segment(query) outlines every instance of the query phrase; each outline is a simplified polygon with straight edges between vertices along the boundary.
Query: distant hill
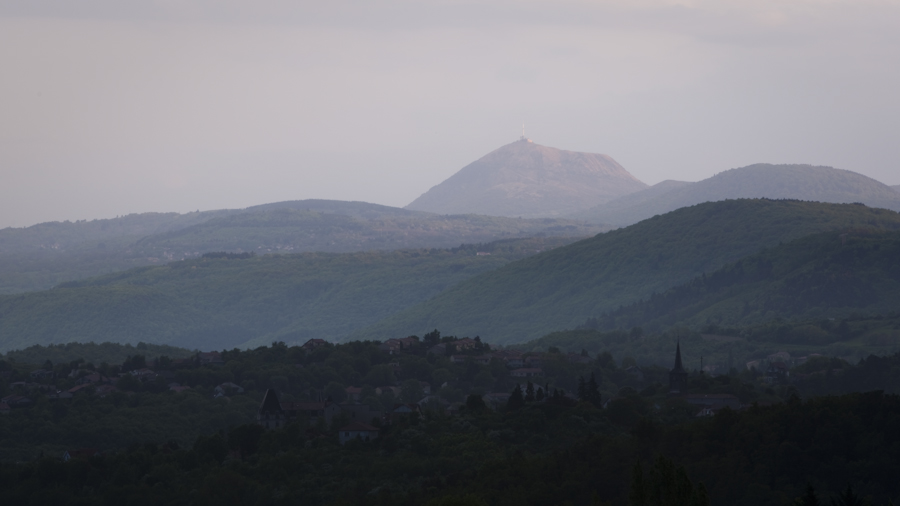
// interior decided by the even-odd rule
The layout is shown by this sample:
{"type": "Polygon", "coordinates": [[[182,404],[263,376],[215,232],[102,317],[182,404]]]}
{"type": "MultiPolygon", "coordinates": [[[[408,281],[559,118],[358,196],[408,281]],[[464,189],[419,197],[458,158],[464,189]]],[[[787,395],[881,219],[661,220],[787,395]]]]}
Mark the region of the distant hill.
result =
{"type": "Polygon", "coordinates": [[[686,207],[642,222],[525,259],[467,280],[428,301],[409,308],[357,333],[353,337],[380,339],[390,336],[417,334],[436,328],[458,335],[479,335],[490,342],[519,343],[537,338],[551,331],[577,327],[589,318],[638,301],[756,252],[814,233],[863,227],[900,230],[900,213],[850,204],[841,205],[791,201],[755,200],[730,200],[686,207]]]}
{"type": "Polygon", "coordinates": [[[240,210],[228,210],[181,214],[147,213],[106,220],[46,223],[24,228],[0,229],[0,294],[46,289],[61,283],[147,265],[158,265],[169,261],[191,258],[213,251],[284,253],[311,251],[344,252],[409,248],[443,248],[515,237],[552,236],[588,237],[611,228],[558,219],[521,220],[510,218],[469,215],[444,216],[367,203],[320,200],[304,200],[269,204],[240,210]]]}
{"type": "Polygon", "coordinates": [[[572,242],[571,238],[550,237],[530,239],[512,239],[448,249],[428,249],[350,253],[311,253],[272,255],[214,255],[144,267],[60,285],[52,290],[0,296],[0,351],[31,346],[75,342],[104,342],[161,344],[204,350],[263,345],[277,340],[299,344],[313,337],[339,341],[360,329],[405,308],[432,297],[460,281],[530,255],[572,242]]]}
{"type": "Polygon", "coordinates": [[[860,202],[872,207],[900,210],[900,196],[889,187],[875,180],[854,172],[826,167],[806,165],[780,165],[759,164],[730,170],[693,184],[669,185],[670,191],[660,191],[655,194],[647,194],[656,187],[599,205],[583,212],[573,214],[568,217],[599,223],[607,223],[624,226],[683,207],[705,202],[741,198],[795,199],[809,201],[836,203],[847,203],[860,202]]]}
{"type": "Polygon", "coordinates": [[[600,328],[630,328],[637,325],[651,331],[677,324],[688,325],[697,328],[710,325],[723,326],[746,326],[770,321],[777,318],[792,319],[842,319],[854,314],[886,314],[895,312],[900,305],[900,233],[862,229],[811,235],[758,253],[651,297],[644,301],[612,312],[595,323],[600,328]]]}
{"type": "Polygon", "coordinates": [[[900,192],[900,185],[894,185],[890,187],[892,188],[896,191],[900,192]]]}
{"type": "Polygon", "coordinates": [[[499,216],[531,218],[538,217],[556,217],[586,209],[617,197],[644,189],[648,186],[638,180],[607,155],[575,152],[537,145],[528,140],[520,140],[497,149],[463,168],[451,177],[429,190],[406,207],[407,209],[446,214],[472,213],[499,216]]]}
{"type": "Polygon", "coordinates": [[[687,188],[697,183],[681,181],[666,180],[640,191],[619,197],[608,202],[581,212],[570,215],[571,218],[595,223],[598,208],[603,210],[604,215],[609,217],[609,223],[621,226],[629,225],[633,223],[617,223],[623,221],[619,214],[632,214],[637,209],[647,206],[654,206],[657,200],[675,190],[687,188]]]}

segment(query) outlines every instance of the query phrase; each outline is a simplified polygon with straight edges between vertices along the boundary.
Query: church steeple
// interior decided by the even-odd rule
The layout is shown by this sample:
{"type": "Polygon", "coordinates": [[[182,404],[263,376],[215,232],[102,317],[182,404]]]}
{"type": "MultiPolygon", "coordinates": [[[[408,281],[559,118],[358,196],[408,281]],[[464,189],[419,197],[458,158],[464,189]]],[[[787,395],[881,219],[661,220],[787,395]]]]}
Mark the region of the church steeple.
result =
{"type": "Polygon", "coordinates": [[[676,354],[674,367],[672,371],[675,372],[682,372],[684,371],[682,363],[682,359],[680,349],[680,341],[677,341],[676,348],[676,354]]]}
{"type": "Polygon", "coordinates": [[[257,420],[260,425],[267,429],[272,429],[284,426],[286,422],[286,418],[276,393],[274,389],[268,389],[258,411],[257,420]]]}
{"type": "Polygon", "coordinates": [[[673,369],[669,372],[670,388],[670,394],[680,394],[686,391],[688,373],[683,369],[682,360],[680,349],[680,341],[678,341],[676,345],[676,350],[675,363],[673,369]]]}

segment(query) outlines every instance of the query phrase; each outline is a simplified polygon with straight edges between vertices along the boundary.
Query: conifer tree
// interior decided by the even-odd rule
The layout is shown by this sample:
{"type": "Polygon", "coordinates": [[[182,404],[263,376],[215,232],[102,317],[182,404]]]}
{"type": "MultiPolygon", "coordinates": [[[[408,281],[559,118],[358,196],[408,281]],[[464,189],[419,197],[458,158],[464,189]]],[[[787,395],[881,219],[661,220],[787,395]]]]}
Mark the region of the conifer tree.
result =
{"type": "Polygon", "coordinates": [[[521,388],[518,383],[513,390],[507,402],[507,409],[511,410],[515,410],[520,408],[524,405],[524,401],[523,394],[521,388]]]}
{"type": "Polygon", "coordinates": [[[853,491],[852,486],[848,484],[844,492],[838,494],[836,500],[832,498],[831,502],[832,506],[865,506],[867,503],[853,491]]]}
{"type": "Polygon", "coordinates": [[[529,380],[527,383],[524,400],[526,402],[535,402],[535,392],[533,383],[529,380]]]}
{"type": "Polygon", "coordinates": [[[585,386],[585,400],[593,404],[598,407],[601,405],[601,396],[597,382],[594,374],[592,371],[590,378],[585,386]]]}
{"type": "Polygon", "coordinates": [[[629,506],[647,506],[645,487],[642,467],[639,461],[633,466],[631,488],[629,496],[629,506]]]}
{"type": "Polygon", "coordinates": [[[802,497],[797,498],[794,502],[794,506],[819,506],[820,504],[816,495],[814,487],[808,482],[805,495],[802,497]]]}

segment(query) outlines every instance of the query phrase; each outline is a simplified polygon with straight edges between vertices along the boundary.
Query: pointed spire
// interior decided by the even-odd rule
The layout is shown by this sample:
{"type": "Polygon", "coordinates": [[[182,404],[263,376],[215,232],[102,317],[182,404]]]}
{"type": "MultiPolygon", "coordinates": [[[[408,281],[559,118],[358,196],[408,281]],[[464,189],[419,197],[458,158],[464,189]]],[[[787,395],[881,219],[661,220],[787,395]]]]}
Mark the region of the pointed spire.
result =
{"type": "Polygon", "coordinates": [[[281,405],[274,389],[268,389],[260,406],[259,411],[260,414],[265,413],[273,414],[282,412],[281,405]]]}
{"type": "Polygon", "coordinates": [[[675,363],[674,367],[672,371],[675,372],[680,372],[684,371],[682,363],[682,359],[680,349],[680,339],[676,345],[676,352],[675,363]]]}

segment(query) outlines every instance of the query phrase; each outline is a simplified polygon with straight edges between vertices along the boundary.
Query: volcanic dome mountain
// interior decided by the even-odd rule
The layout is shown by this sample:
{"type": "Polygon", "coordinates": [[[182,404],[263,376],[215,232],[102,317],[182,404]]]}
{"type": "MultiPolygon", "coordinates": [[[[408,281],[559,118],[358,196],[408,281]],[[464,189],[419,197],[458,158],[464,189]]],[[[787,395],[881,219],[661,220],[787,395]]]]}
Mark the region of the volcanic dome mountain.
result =
{"type": "Polygon", "coordinates": [[[407,209],[445,214],[478,214],[530,218],[558,216],[584,210],[622,196],[644,189],[647,185],[638,180],[608,155],[567,151],[535,144],[531,140],[523,139],[501,147],[471,163],[443,182],[433,187],[406,207],[407,209]]]}

